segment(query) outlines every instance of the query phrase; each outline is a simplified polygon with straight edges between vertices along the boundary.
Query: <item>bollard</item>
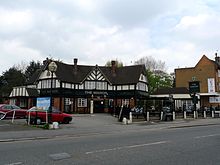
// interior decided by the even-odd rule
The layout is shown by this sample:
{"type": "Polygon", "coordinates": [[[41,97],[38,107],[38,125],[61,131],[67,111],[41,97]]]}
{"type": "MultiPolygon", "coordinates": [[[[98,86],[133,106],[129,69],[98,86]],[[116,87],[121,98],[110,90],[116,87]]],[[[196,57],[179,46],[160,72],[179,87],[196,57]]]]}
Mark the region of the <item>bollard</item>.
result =
{"type": "Polygon", "coordinates": [[[194,119],[196,119],[196,111],[194,111],[194,119]]]}
{"type": "Polygon", "coordinates": [[[127,123],[130,124],[132,123],[132,112],[130,112],[129,115],[129,119],[127,123]]]}
{"type": "Polygon", "coordinates": [[[28,125],[30,125],[30,111],[28,114],[28,125]]]}
{"type": "Polygon", "coordinates": [[[206,111],[204,111],[204,118],[206,118],[206,111]]]}
{"type": "Polygon", "coordinates": [[[163,120],[163,112],[161,112],[161,120],[163,120]]]}
{"type": "Polygon", "coordinates": [[[175,120],[175,111],[173,111],[173,120],[175,120]]]}
{"type": "Polygon", "coordinates": [[[147,113],[147,121],[150,121],[149,114],[148,110],[147,113]]]}
{"type": "Polygon", "coordinates": [[[90,114],[93,114],[94,112],[94,104],[93,100],[91,100],[90,105],[90,114]]]}
{"type": "Polygon", "coordinates": [[[213,110],[212,112],[212,118],[214,118],[215,117],[214,112],[213,110]]]}
{"type": "Polygon", "coordinates": [[[15,113],[15,109],[13,112],[12,123],[14,123],[15,113]]]}
{"type": "Polygon", "coordinates": [[[127,119],[124,117],[122,121],[124,125],[125,124],[126,126],[127,122],[127,119]]]}
{"type": "Polygon", "coordinates": [[[184,111],[184,119],[186,119],[186,111],[184,111]]]}

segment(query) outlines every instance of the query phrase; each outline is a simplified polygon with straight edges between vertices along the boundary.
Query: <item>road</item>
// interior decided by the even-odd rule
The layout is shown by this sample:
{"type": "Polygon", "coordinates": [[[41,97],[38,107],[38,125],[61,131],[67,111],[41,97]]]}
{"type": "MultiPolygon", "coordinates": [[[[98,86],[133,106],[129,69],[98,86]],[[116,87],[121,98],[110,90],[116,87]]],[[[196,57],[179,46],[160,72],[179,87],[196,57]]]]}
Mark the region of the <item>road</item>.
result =
{"type": "Polygon", "coordinates": [[[59,164],[66,165],[103,165],[122,165],[133,164],[137,165],[141,164],[154,165],[211,165],[220,164],[220,159],[219,155],[220,149],[220,125],[214,125],[170,128],[172,127],[160,129],[161,128],[149,129],[137,129],[140,125],[134,129],[127,129],[125,125],[116,131],[112,130],[93,133],[75,135],[71,134],[52,138],[33,139],[25,139],[17,141],[0,142],[0,165],[61,165],[59,164]]]}

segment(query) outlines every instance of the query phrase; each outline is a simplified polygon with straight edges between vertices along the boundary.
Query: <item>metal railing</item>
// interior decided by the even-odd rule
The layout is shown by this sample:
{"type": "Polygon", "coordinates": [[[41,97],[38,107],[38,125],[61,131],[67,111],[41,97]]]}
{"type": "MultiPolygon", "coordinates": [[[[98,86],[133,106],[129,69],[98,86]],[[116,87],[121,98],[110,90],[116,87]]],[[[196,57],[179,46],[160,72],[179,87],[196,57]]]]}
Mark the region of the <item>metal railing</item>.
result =
{"type": "Polygon", "coordinates": [[[7,112],[0,111],[0,120],[2,120],[6,117],[7,113],[13,112],[12,119],[12,124],[14,122],[15,114],[16,110],[10,110],[7,112]]]}

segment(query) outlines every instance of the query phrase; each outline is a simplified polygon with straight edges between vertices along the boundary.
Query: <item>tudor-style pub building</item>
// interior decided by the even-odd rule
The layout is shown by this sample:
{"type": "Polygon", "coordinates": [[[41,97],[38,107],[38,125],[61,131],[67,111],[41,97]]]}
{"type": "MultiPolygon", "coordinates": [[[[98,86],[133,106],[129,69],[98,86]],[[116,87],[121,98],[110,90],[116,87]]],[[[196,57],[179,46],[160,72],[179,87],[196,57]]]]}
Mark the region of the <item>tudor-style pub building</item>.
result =
{"type": "Polygon", "coordinates": [[[34,74],[30,79],[27,85],[20,87],[14,87],[10,95],[10,102],[16,104],[25,108],[29,108],[36,105],[36,97],[52,97],[52,102],[53,106],[60,109],[64,112],[73,113],[88,113],[109,112],[113,111],[116,106],[126,105],[132,107],[139,105],[145,106],[145,102],[148,96],[148,83],[144,65],[136,65],[120,67],[116,67],[116,62],[112,61],[110,67],[104,66],[98,66],[78,65],[78,59],[75,58],[73,64],[66,64],[59,61],[54,61],[57,67],[56,71],[53,73],[49,72],[48,66],[52,61],[48,59],[44,61],[43,67],[34,74]]]}

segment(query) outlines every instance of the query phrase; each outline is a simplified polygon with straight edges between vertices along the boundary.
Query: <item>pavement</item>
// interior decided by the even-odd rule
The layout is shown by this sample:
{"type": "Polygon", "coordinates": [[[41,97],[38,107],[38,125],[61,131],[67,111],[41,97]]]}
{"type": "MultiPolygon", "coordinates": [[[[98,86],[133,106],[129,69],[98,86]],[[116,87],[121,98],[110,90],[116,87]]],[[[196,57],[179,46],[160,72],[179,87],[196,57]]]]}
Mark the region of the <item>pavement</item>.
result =
{"type": "Polygon", "coordinates": [[[35,140],[52,139],[57,138],[76,137],[89,136],[103,134],[108,134],[124,132],[131,131],[129,132],[148,131],[154,131],[164,129],[178,128],[189,127],[203,126],[216,125],[220,125],[220,118],[193,119],[177,119],[173,121],[149,121],[149,122],[141,120],[140,121],[136,120],[132,124],[124,125],[123,123],[119,122],[117,118],[108,114],[92,114],[94,115],[86,114],[78,114],[73,116],[73,121],[69,124],[60,124],[58,129],[45,130],[32,125],[30,126],[26,124],[25,119],[16,119],[12,124],[11,120],[0,120],[0,143],[18,141],[35,140]]]}

